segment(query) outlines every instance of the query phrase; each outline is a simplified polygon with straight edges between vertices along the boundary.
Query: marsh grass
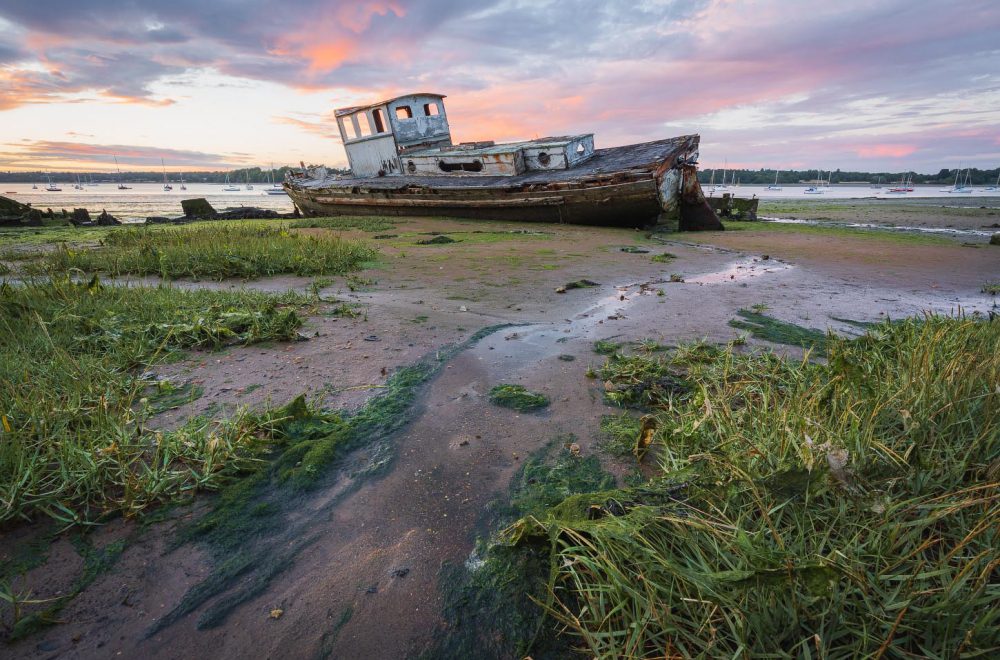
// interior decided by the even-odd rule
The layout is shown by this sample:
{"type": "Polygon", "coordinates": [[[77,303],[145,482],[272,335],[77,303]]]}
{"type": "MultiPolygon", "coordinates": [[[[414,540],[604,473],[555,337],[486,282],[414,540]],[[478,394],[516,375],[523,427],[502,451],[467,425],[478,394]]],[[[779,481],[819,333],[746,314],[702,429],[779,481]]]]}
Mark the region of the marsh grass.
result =
{"type": "MultiPolygon", "coordinates": [[[[166,287],[132,287],[104,286],[95,278],[86,284],[57,279],[20,285],[0,284],[0,521],[48,517],[66,525],[85,523],[114,512],[133,516],[154,503],[185,497],[199,489],[212,489],[253,463],[271,420],[242,412],[223,424],[196,419],[176,431],[158,432],[147,427],[148,419],[164,402],[143,397],[150,384],[141,373],[189,348],[217,348],[234,343],[244,344],[294,338],[301,323],[293,307],[307,300],[297,295],[278,296],[251,292],[180,291],[166,287]]],[[[198,392],[189,389],[179,395],[187,399],[198,392]]]]}
{"type": "MultiPolygon", "coordinates": [[[[782,234],[800,234],[852,238],[898,244],[911,245],[957,245],[956,239],[922,233],[883,229],[858,228],[843,226],[797,224],[760,221],[739,221],[727,220],[725,224],[726,231],[749,231],[782,234]]],[[[707,232],[690,239],[695,241],[710,240],[713,232],[707,232]]],[[[760,214],[765,215],[768,213],[762,210],[760,214]]]]}
{"type": "Polygon", "coordinates": [[[981,292],[991,295],[996,295],[1000,294],[1000,282],[985,282],[981,288],[981,292]]]}
{"type": "Polygon", "coordinates": [[[742,320],[733,319],[728,322],[730,326],[738,329],[747,331],[756,338],[774,343],[798,346],[804,349],[810,349],[817,355],[825,355],[831,336],[820,330],[808,328],[774,318],[756,310],[740,309],[737,313],[742,320]]]}
{"type": "MultiPolygon", "coordinates": [[[[640,487],[570,497],[541,515],[527,516],[507,531],[510,542],[530,548],[541,542],[552,550],[546,610],[594,657],[988,657],[1000,648],[1000,410],[1000,321],[930,317],[874,326],[860,339],[829,339],[826,364],[784,359],[770,353],[741,354],[728,349],[677,353],[671,366],[684,369],[692,397],[662,396],[647,402],[659,421],[655,448],[660,474],[640,487]]],[[[646,372],[656,375],[661,357],[650,356],[646,372]]]]}
{"type": "Polygon", "coordinates": [[[303,218],[290,223],[289,228],[319,228],[335,230],[359,230],[370,233],[386,231],[394,228],[399,220],[378,216],[345,216],[341,217],[303,218]]]}
{"type": "Polygon", "coordinates": [[[99,247],[91,249],[62,245],[42,259],[36,269],[43,272],[62,273],[77,270],[89,273],[104,272],[116,277],[123,275],[158,275],[166,279],[189,278],[237,278],[250,279],[281,274],[310,275],[335,275],[356,270],[376,258],[378,251],[369,245],[332,236],[308,236],[289,231],[281,226],[270,226],[257,223],[244,223],[168,228],[154,227],[120,228],[104,237],[99,247]]]}

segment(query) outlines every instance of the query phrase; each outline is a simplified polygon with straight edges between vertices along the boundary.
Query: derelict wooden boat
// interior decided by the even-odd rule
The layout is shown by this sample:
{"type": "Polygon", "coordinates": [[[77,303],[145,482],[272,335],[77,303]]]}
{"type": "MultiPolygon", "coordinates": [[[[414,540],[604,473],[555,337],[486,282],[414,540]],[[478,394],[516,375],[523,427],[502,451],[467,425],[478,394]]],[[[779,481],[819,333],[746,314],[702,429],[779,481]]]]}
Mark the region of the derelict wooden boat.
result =
{"type": "Polygon", "coordinates": [[[476,142],[453,145],[441,94],[411,94],[364,106],[339,109],[335,114],[351,167],[351,176],[335,175],[321,167],[290,172],[283,186],[299,210],[306,216],[369,215],[396,216],[446,216],[506,220],[637,227],[660,223],[680,229],[722,229],[720,221],[705,200],[696,176],[699,135],[689,135],[628,146],[594,149],[593,134],[553,137],[513,143],[476,142]]]}

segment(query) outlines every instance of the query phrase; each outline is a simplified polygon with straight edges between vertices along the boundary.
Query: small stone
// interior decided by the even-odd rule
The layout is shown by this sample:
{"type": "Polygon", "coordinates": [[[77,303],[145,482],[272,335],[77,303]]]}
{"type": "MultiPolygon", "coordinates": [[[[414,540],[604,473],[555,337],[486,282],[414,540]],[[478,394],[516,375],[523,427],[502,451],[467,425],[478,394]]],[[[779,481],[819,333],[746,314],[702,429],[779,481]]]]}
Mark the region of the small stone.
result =
{"type": "Polygon", "coordinates": [[[270,611],[269,617],[272,619],[280,619],[283,614],[283,609],[275,608],[270,611]]]}

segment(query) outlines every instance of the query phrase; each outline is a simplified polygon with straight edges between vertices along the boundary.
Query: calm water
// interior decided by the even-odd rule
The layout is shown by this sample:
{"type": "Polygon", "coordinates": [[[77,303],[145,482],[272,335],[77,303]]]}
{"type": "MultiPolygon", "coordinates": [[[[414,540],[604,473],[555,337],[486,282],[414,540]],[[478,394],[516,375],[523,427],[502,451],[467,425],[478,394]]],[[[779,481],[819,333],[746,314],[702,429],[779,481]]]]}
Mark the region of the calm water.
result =
{"type": "Polygon", "coordinates": [[[53,182],[62,188],[62,192],[49,192],[44,189],[46,184],[38,184],[38,190],[33,190],[30,184],[0,183],[0,194],[43,210],[49,207],[57,211],[61,209],[86,208],[94,215],[105,208],[108,213],[124,221],[140,221],[149,216],[161,216],[174,217],[183,215],[180,203],[182,199],[204,197],[218,210],[230,207],[250,206],[274,210],[280,212],[290,212],[294,209],[291,200],[285,195],[267,195],[264,191],[270,184],[254,184],[255,190],[249,191],[242,186],[240,192],[222,192],[222,184],[187,184],[187,190],[181,191],[176,183],[172,192],[163,191],[162,184],[132,184],[131,190],[118,190],[114,183],[105,183],[75,191],[71,185],[53,182]]]}
{"type": "MultiPolygon", "coordinates": [[[[71,184],[56,184],[63,188],[61,192],[47,192],[42,184],[34,191],[29,184],[0,184],[0,194],[41,209],[68,210],[79,207],[86,208],[94,214],[104,209],[121,220],[140,221],[149,216],[182,216],[180,200],[195,197],[204,197],[218,210],[229,207],[252,206],[283,212],[291,212],[294,206],[286,195],[266,195],[263,190],[270,184],[255,184],[255,190],[249,191],[242,186],[240,192],[222,192],[222,184],[187,184],[187,191],[181,191],[176,185],[172,192],[162,191],[162,184],[134,184],[131,190],[118,190],[112,182],[74,191],[71,184]]],[[[727,190],[739,197],[757,196],[762,199],[798,199],[807,200],[876,198],[897,200],[938,198],[944,204],[1000,206],[1000,192],[987,192],[976,186],[972,194],[949,194],[941,191],[942,186],[915,186],[914,192],[905,194],[890,194],[886,188],[872,189],[867,186],[835,185],[820,195],[804,194],[804,185],[785,185],[781,191],[768,191],[766,186],[741,185],[727,190]]],[[[721,196],[724,191],[709,192],[705,185],[706,195],[721,196]]]]}
{"type": "MultiPolygon", "coordinates": [[[[916,185],[914,192],[902,194],[888,193],[889,185],[875,190],[865,185],[841,185],[835,184],[821,194],[804,194],[805,190],[808,186],[798,184],[792,185],[781,184],[784,190],[778,191],[768,190],[766,185],[760,186],[742,185],[723,191],[716,191],[713,196],[721,196],[722,192],[732,193],[739,197],[749,197],[754,195],[762,199],[794,199],[813,200],[834,199],[856,199],[871,198],[896,200],[940,198],[944,204],[946,199],[966,206],[959,200],[975,199],[990,206],[1000,204],[1000,191],[988,192],[983,190],[983,186],[976,186],[972,193],[953,193],[941,192],[948,186],[936,185],[916,185]]],[[[705,194],[709,195],[709,186],[704,185],[705,194]]]]}

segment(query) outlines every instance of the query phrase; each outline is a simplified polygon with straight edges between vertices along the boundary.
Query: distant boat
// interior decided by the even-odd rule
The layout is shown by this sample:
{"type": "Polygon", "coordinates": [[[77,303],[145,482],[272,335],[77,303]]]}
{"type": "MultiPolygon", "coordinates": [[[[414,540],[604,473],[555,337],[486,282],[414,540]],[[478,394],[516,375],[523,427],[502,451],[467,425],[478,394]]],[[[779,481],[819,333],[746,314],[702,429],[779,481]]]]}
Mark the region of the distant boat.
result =
{"type": "Polygon", "coordinates": [[[961,186],[959,183],[959,178],[961,174],[960,170],[956,170],[956,175],[955,182],[952,188],[946,189],[942,189],[939,191],[953,194],[957,193],[961,194],[966,193],[972,193],[973,191],[972,187],[968,185],[969,179],[969,170],[967,170],[961,186]]]}
{"type": "Polygon", "coordinates": [[[880,190],[882,186],[881,185],[881,175],[880,177],[879,175],[878,180],[876,184],[869,185],[871,189],[880,190]]]}
{"type": "Polygon", "coordinates": [[[165,191],[172,191],[172,187],[169,182],[165,170],[165,165],[163,160],[161,157],[161,168],[163,172],[163,182],[164,180],[163,189],[165,191]]]}
{"type": "Polygon", "coordinates": [[[50,177],[47,176],[48,184],[44,190],[51,192],[58,192],[62,190],[62,189],[53,184],[50,177]]]}
{"type": "Polygon", "coordinates": [[[1000,172],[998,172],[997,181],[993,186],[986,186],[983,190],[987,192],[993,192],[1000,191],[1000,172]]]}
{"type": "Polygon", "coordinates": [[[240,191],[240,186],[230,184],[229,178],[229,174],[227,172],[226,176],[226,180],[224,186],[221,190],[228,192],[236,192],[240,191]]]}
{"type": "Polygon", "coordinates": [[[728,187],[726,183],[726,175],[728,168],[728,158],[724,162],[724,166],[722,176],[722,182],[712,190],[728,190],[728,187]]]}
{"type": "Polygon", "coordinates": [[[88,173],[87,177],[87,181],[86,185],[89,187],[94,187],[99,185],[100,184],[94,182],[91,176],[88,173]]]}
{"type": "Polygon", "coordinates": [[[32,184],[32,188],[33,190],[37,190],[38,188],[37,184],[32,184]]]}
{"type": "Polygon", "coordinates": [[[77,190],[83,190],[84,188],[80,181],[80,178],[78,174],[76,178],[76,183],[74,183],[73,188],[77,190]]]}
{"type": "Polygon", "coordinates": [[[817,171],[817,181],[819,185],[815,185],[807,187],[803,192],[805,194],[824,194],[824,189],[822,185],[822,175],[821,171],[817,171]]]}
{"type": "Polygon", "coordinates": [[[269,172],[269,180],[271,184],[269,188],[265,189],[265,193],[268,195],[283,195],[287,194],[283,187],[278,183],[274,181],[274,173],[273,164],[272,162],[269,172]]]}
{"type": "Polygon", "coordinates": [[[899,185],[894,186],[889,188],[887,192],[893,194],[903,194],[915,191],[911,182],[911,176],[908,172],[904,177],[901,178],[899,185]]]}
{"type": "Polygon", "coordinates": [[[769,185],[766,189],[774,191],[780,191],[784,189],[780,186],[778,184],[779,171],[776,170],[774,185],[769,185]]]}
{"type": "Polygon", "coordinates": [[[114,156],[114,160],[116,165],[116,169],[118,174],[118,183],[117,188],[120,190],[127,190],[131,188],[125,185],[122,179],[119,165],[116,156],[114,156]]]}
{"type": "Polygon", "coordinates": [[[181,173],[180,178],[180,190],[187,190],[187,188],[184,181],[183,174],[184,173],[181,173]]]}
{"type": "Polygon", "coordinates": [[[254,186],[250,183],[249,174],[249,169],[247,169],[246,172],[246,190],[253,190],[254,186]]]}

